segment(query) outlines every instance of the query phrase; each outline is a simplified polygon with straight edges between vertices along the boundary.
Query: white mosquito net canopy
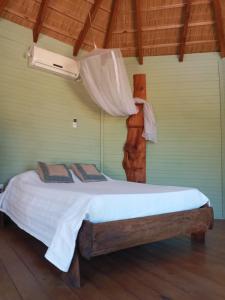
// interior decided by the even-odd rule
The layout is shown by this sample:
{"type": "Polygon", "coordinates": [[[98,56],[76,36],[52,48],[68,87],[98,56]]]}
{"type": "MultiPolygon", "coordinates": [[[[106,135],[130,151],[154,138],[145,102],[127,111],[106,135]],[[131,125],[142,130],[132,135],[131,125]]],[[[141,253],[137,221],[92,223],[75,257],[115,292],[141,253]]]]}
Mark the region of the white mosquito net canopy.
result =
{"type": "Polygon", "coordinates": [[[127,74],[122,55],[120,49],[95,49],[80,60],[81,67],[80,68],[80,74],[84,85],[93,101],[102,109],[107,113],[113,116],[127,116],[138,113],[138,109],[136,108],[135,103],[144,103],[144,130],[143,135],[145,139],[156,143],[157,137],[156,124],[152,107],[149,103],[139,98],[133,98],[132,93],[127,74]]]}

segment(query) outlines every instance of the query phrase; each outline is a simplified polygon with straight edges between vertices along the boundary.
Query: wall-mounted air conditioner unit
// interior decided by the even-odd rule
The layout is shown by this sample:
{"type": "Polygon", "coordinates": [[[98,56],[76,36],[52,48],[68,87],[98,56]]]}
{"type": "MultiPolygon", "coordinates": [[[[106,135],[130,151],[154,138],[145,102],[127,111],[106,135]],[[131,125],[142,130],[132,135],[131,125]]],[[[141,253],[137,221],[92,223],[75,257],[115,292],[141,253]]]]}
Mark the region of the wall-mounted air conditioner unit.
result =
{"type": "Polygon", "coordinates": [[[40,48],[35,45],[34,45],[29,49],[28,54],[28,62],[29,66],[40,69],[45,70],[70,79],[77,80],[79,77],[79,62],[75,60],[47,50],[40,48]]]}

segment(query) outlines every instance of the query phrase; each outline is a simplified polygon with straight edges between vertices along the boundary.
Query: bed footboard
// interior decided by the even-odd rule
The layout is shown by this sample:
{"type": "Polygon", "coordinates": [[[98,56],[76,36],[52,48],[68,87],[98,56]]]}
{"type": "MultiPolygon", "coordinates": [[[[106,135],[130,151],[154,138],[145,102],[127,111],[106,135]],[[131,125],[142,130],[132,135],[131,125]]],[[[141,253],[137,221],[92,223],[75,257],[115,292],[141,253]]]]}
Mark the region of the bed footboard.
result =
{"type": "Polygon", "coordinates": [[[154,242],[170,238],[181,235],[190,235],[193,240],[204,241],[204,237],[205,233],[208,229],[212,229],[213,223],[213,208],[206,206],[201,208],[187,211],[178,212],[146,217],[117,221],[107,222],[95,224],[88,221],[84,221],[78,237],[78,242],[79,250],[82,256],[88,259],[94,256],[109,253],[123,249],[152,242],[154,242]]]}

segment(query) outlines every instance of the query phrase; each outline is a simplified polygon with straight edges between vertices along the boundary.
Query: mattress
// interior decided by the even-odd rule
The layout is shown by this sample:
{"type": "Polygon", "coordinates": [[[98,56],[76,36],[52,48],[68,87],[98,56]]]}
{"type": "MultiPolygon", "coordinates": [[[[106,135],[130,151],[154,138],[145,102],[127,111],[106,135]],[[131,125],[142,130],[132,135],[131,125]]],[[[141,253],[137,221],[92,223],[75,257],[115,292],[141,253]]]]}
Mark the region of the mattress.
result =
{"type": "Polygon", "coordinates": [[[198,208],[209,202],[208,198],[196,188],[192,188],[171,186],[165,186],[135,183],[125,181],[113,180],[108,177],[108,181],[83,183],[77,177],[73,176],[75,182],[66,184],[60,183],[42,183],[35,171],[29,171],[20,175],[20,181],[14,183],[15,195],[18,205],[22,198],[26,197],[28,202],[39,201],[39,207],[45,205],[46,195],[52,196],[52,201],[58,201],[54,198],[56,190],[60,194],[65,193],[60,201],[65,204],[62,206],[65,208],[70,206],[76,197],[78,198],[81,194],[87,194],[90,198],[90,205],[85,217],[85,219],[95,223],[134,218],[188,210],[198,208]],[[75,196],[66,198],[68,193],[75,196]]]}

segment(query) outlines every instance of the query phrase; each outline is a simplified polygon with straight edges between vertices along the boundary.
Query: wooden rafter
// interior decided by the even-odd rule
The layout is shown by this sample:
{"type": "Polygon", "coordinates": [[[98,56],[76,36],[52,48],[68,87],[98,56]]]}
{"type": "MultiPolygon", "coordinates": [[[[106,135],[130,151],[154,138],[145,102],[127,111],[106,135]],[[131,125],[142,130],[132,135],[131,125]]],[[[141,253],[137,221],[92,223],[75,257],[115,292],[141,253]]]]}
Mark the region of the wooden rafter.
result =
{"type": "Polygon", "coordinates": [[[112,4],[112,8],[110,16],[110,18],[107,30],[105,37],[104,44],[104,48],[108,48],[109,44],[109,43],[111,39],[113,28],[115,24],[115,20],[118,12],[120,0],[113,0],[112,4]]]}
{"type": "Polygon", "coordinates": [[[140,0],[134,0],[135,2],[135,8],[136,14],[135,16],[136,20],[137,34],[136,32],[137,40],[137,52],[140,64],[143,64],[143,57],[142,40],[142,28],[141,21],[140,0]]]}
{"type": "Polygon", "coordinates": [[[37,43],[39,35],[40,34],[44,19],[46,15],[48,4],[48,0],[42,0],[38,13],[36,21],[33,28],[33,42],[37,43]]]}
{"type": "Polygon", "coordinates": [[[95,0],[95,2],[90,11],[90,16],[88,13],[88,15],[85,22],[84,26],[80,33],[78,38],[74,46],[73,56],[74,55],[75,57],[78,53],[88,32],[91,26],[91,21],[94,21],[95,17],[97,13],[98,9],[100,6],[102,2],[102,0],[95,0]]]}
{"type": "Polygon", "coordinates": [[[225,57],[225,35],[223,19],[222,13],[222,9],[220,0],[213,0],[212,3],[212,5],[214,10],[214,14],[215,18],[216,28],[218,39],[220,49],[221,57],[225,57]]]}
{"type": "Polygon", "coordinates": [[[185,48],[187,37],[188,28],[189,24],[190,16],[191,4],[191,0],[187,0],[187,2],[184,8],[184,23],[181,34],[180,46],[179,53],[179,61],[182,62],[184,58],[185,48]]]}
{"type": "Polygon", "coordinates": [[[0,16],[1,14],[2,13],[4,9],[7,4],[8,0],[0,0],[0,16]]]}

